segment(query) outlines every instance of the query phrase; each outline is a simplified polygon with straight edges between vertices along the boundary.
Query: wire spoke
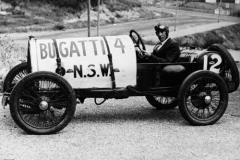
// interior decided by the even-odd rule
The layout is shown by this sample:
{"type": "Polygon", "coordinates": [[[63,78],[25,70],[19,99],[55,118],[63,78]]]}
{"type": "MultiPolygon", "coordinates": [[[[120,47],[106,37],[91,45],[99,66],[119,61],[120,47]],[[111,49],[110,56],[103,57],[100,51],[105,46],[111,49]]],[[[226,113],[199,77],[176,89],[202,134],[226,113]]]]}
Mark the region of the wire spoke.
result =
{"type": "Polygon", "coordinates": [[[197,119],[207,119],[217,114],[218,110],[219,109],[221,104],[220,103],[221,98],[220,95],[220,90],[221,90],[218,85],[213,78],[209,77],[203,77],[198,79],[197,79],[191,86],[188,92],[189,92],[189,96],[188,96],[186,104],[190,114],[197,119]],[[209,97],[211,101],[209,102],[211,103],[207,103],[206,98],[207,97],[209,97]]]}
{"type": "Polygon", "coordinates": [[[35,80],[27,85],[23,90],[19,100],[19,112],[23,120],[31,126],[35,128],[50,128],[57,125],[65,117],[66,113],[66,109],[68,105],[68,96],[67,94],[57,81],[53,81],[52,79],[44,79],[44,78],[40,80],[35,80]],[[48,105],[45,105],[46,109],[42,109],[41,110],[40,105],[42,101],[48,105]]]}

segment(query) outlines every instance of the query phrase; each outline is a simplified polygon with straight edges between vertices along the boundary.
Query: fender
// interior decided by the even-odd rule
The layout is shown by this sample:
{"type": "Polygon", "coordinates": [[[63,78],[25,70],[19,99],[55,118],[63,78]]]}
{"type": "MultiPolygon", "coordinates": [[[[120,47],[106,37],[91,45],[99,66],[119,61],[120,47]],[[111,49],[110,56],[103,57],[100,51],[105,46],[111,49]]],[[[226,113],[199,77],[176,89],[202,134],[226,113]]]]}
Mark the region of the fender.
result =
{"type": "Polygon", "coordinates": [[[214,44],[210,46],[209,46],[207,50],[210,51],[215,51],[219,53],[221,57],[223,57],[226,62],[226,65],[224,65],[228,68],[226,69],[230,69],[232,77],[232,81],[230,83],[232,84],[228,85],[229,93],[230,93],[237,90],[239,86],[239,72],[236,64],[233,58],[226,48],[219,44],[214,44]]]}

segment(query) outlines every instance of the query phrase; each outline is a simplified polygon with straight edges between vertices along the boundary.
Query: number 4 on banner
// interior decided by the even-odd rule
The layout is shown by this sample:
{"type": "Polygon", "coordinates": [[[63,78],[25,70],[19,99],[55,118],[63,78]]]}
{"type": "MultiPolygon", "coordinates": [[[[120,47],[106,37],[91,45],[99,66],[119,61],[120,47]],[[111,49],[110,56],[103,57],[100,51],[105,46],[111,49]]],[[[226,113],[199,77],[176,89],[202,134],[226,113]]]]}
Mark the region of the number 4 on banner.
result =
{"type": "Polygon", "coordinates": [[[115,43],[114,46],[116,48],[121,48],[122,49],[122,53],[125,53],[124,47],[125,49],[125,47],[122,42],[120,38],[117,38],[115,43]]]}

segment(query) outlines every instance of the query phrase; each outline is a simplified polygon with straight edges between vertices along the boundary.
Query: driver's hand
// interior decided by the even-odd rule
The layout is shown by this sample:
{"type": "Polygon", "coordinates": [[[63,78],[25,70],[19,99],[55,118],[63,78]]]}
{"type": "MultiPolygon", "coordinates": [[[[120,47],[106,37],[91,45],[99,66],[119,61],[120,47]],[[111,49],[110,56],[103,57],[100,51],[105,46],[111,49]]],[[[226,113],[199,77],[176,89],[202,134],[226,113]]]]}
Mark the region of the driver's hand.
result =
{"type": "Polygon", "coordinates": [[[144,56],[148,57],[152,54],[147,51],[139,48],[140,47],[135,47],[136,52],[139,53],[140,53],[144,56]]]}
{"type": "Polygon", "coordinates": [[[135,47],[136,52],[141,53],[141,50],[137,47],[135,47]]]}
{"type": "Polygon", "coordinates": [[[145,50],[141,50],[145,56],[151,56],[151,52],[150,54],[149,52],[145,50]]]}

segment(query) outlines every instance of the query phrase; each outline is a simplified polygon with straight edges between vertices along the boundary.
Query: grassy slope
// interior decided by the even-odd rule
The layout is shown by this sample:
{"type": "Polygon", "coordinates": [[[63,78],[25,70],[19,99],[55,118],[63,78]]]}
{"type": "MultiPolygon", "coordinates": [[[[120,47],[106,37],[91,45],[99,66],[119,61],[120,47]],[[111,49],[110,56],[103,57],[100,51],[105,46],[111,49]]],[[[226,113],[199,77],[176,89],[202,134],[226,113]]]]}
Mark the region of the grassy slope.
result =
{"type": "MultiPolygon", "coordinates": [[[[77,21],[74,23],[69,23],[65,21],[69,21],[80,18],[80,20],[86,18],[81,15],[84,15],[84,10],[77,10],[72,8],[60,7],[51,4],[47,4],[40,1],[34,0],[36,1],[26,4],[27,1],[22,3],[18,10],[25,13],[24,15],[0,15],[0,33],[17,32],[40,31],[56,29],[71,28],[79,28],[87,26],[87,22],[81,21],[77,21]]],[[[142,18],[155,18],[154,14],[139,7],[144,0],[135,1],[137,0],[111,0],[116,3],[106,3],[102,9],[101,12],[106,14],[101,16],[106,18],[101,22],[101,24],[121,22],[122,21],[135,20],[132,18],[135,14],[135,19],[142,18]],[[136,9],[132,7],[138,7],[136,9]]],[[[26,60],[26,56],[25,49],[20,47],[16,44],[7,36],[0,36],[0,91],[1,89],[1,83],[2,74],[6,69],[8,70],[21,62],[18,60],[26,60]]],[[[94,13],[94,9],[96,12],[96,8],[92,8],[91,19],[93,19],[94,13]]],[[[8,7],[3,10],[8,11],[13,11],[13,9],[9,7],[7,3],[8,7]]],[[[3,5],[3,1],[8,2],[7,0],[3,0],[2,3],[3,5]]]]}
{"type": "MultiPolygon", "coordinates": [[[[23,3],[20,8],[20,10],[26,13],[23,15],[14,15],[0,16],[0,33],[17,32],[40,31],[56,29],[81,28],[86,27],[87,25],[86,11],[77,11],[71,8],[60,8],[53,5],[40,2],[32,2],[27,5],[23,3]],[[77,22],[65,22],[67,21],[77,19],[77,22]]],[[[142,3],[140,1],[130,0],[115,0],[115,3],[105,3],[101,11],[102,12],[101,19],[102,19],[101,24],[103,25],[107,23],[117,23],[123,21],[129,21],[136,20],[140,18],[155,18],[156,15],[140,7],[134,8],[134,6],[138,6],[142,3]]],[[[4,67],[10,69],[18,63],[20,59],[26,59],[26,54],[24,49],[14,43],[9,37],[5,36],[0,37],[0,70],[4,67]]],[[[92,8],[91,19],[94,21],[94,15],[96,16],[95,8],[92,8]]],[[[91,24],[96,26],[96,21],[91,24]]]]}
{"type": "MultiPolygon", "coordinates": [[[[81,16],[85,12],[87,7],[79,9],[67,7],[61,7],[51,4],[44,3],[44,2],[36,0],[28,4],[24,1],[17,7],[20,11],[26,13],[23,15],[8,15],[6,16],[0,15],[0,33],[17,32],[40,31],[57,29],[58,30],[72,28],[82,28],[87,26],[87,22],[81,20],[86,18],[81,16]]],[[[139,17],[145,17],[152,18],[152,14],[139,8],[139,11],[134,10],[133,7],[141,7],[141,1],[131,0],[112,0],[113,4],[108,0],[104,0],[101,10],[101,14],[105,17],[109,18],[101,20],[102,25],[109,23],[114,23],[123,21],[127,21],[126,13],[122,14],[122,12],[129,12],[129,15],[133,14],[139,13],[139,17]]],[[[92,7],[92,12],[97,12],[96,7],[92,7]]],[[[8,7],[7,11],[12,11],[14,10],[8,7]]],[[[95,22],[91,24],[96,25],[95,22]]],[[[86,6],[86,4],[81,5],[86,6]]]]}
{"type": "Polygon", "coordinates": [[[174,39],[182,46],[194,46],[202,48],[206,48],[212,44],[216,43],[221,44],[227,49],[240,50],[240,38],[239,40],[240,34],[240,24],[236,24],[234,25],[217,29],[201,33],[197,33],[195,34],[177,38],[174,39]]]}

